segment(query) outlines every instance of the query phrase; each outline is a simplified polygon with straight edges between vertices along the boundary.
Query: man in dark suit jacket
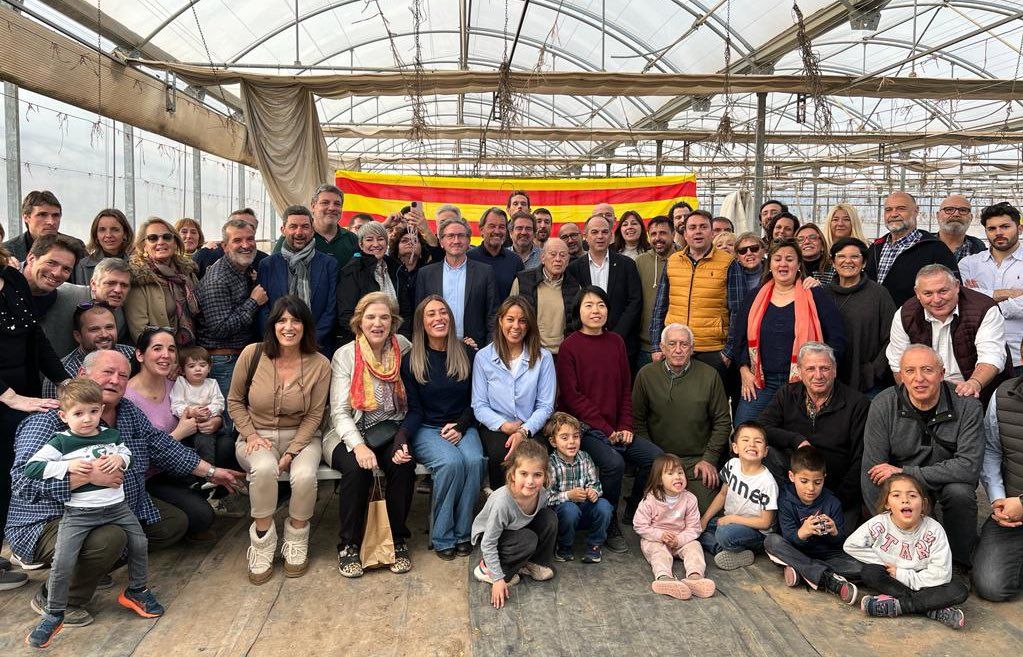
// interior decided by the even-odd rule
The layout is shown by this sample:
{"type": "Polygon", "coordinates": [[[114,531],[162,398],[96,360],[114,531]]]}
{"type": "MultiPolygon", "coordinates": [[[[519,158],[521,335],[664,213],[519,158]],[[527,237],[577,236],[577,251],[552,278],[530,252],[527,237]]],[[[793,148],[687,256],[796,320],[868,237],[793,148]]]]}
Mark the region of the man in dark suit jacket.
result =
{"type": "Polygon", "coordinates": [[[416,276],[416,307],[427,295],[436,294],[442,296],[451,307],[459,337],[473,340],[475,348],[481,348],[491,341],[494,319],[498,303],[493,269],[488,265],[466,258],[466,252],[470,243],[471,229],[464,219],[451,217],[442,221],[439,227],[439,239],[446,255],[442,261],[423,267],[416,276]]]}
{"type": "Polygon", "coordinates": [[[611,232],[610,221],[601,213],[588,218],[584,227],[584,233],[589,246],[588,253],[570,262],[567,272],[578,281],[580,286],[597,285],[606,291],[610,299],[606,327],[622,337],[625,342],[630,362],[634,360],[639,348],[638,332],[639,318],[642,308],[642,288],[637,268],[633,260],[628,257],[609,251],[611,232]]]}

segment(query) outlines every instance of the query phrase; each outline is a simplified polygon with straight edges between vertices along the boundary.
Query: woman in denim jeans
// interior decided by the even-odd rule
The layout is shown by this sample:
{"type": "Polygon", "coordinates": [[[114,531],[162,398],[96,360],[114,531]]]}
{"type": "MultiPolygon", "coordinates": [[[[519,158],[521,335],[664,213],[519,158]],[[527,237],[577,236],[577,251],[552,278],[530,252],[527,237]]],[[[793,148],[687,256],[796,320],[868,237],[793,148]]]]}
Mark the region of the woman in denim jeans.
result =
{"type": "Polygon", "coordinates": [[[471,554],[470,532],[475,505],[486,468],[486,464],[471,404],[471,385],[472,351],[457,338],[450,308],[441,296],[431,294],[421,302],[415,311],[412,330],[412,346],[408,357],[402,360],[401,374],[408,396],[408,412],[398,432],[407,435],[415,458],[431,470],[434,479],[432,509],[433,519],[431,541],[438,557],[447,560],[471,554]]]}

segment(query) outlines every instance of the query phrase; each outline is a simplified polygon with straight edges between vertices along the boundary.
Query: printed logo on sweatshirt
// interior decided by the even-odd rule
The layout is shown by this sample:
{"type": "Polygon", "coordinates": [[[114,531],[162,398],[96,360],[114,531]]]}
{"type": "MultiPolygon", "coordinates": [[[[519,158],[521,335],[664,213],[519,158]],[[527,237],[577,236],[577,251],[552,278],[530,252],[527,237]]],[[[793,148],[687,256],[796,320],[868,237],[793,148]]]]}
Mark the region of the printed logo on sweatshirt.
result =
{"type": "Polygon", "coordinates": [[[740,477],[733,473],[729,463],[725,465],[721,472],[731,492],[736,494],[753,504],[761,507],[762,509],[767,508],[771,501],[771,497],[770,493],[759,488],[755,488],[751,489],[747,480],[740,477]]]}
{"type": "Polygon", "coordinates": [[[870,534],[874,547],[888,554],[897,555],[899,559],[911,560],[918,559],[925,559],[929,557],[931,549],[937,537],[928,529],[912,547],[909,542],[901,540],[892,534],[887,532],[883,523],[877,522],[870,526],[870,534]]]}

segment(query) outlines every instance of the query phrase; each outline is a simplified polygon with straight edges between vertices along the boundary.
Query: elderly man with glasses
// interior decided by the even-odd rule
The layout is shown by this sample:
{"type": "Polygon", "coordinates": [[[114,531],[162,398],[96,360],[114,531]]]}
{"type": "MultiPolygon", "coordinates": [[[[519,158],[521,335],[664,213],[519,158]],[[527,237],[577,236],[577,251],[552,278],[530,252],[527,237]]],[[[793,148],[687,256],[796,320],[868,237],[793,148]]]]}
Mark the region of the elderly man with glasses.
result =
{"type": "Polygon", "coordinates": [[[967,256],[982,252],[986,247],[981,239],[967,234],[973,218],[971,205],[967,197],[957,194],[952,194],[942,200],[936,213],[936,218],[939,228],[936,236],[948,247],[957,263],[967,256]]]}

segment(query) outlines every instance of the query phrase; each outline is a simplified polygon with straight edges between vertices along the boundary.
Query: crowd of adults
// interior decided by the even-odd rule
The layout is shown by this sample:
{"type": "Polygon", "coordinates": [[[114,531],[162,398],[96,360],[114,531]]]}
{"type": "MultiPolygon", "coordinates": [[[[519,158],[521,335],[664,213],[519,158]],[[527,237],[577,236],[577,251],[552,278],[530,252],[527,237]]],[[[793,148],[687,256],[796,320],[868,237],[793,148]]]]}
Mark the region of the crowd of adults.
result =
{"type": "MultiPolygon", "coordinates": [[[[63,502],[78,485],[119,486],[147,533],[151,551],[187,537],[205,541],[225,499],[247,488],[251,513],[248,577],[257,584],[271,579],[278,550],[288,577],[305,573],[320,466],[341,472],[337,566],[345,578],[363,575],[361,546],[376,473],[383,472],[396,574],[412,569],[408,524],[418,461],[432,471],[431,544],[440,558],[470,555],[470,526],[480,493],[504,483],[503,461],[521,441],[535,439],[555,409],[581,421],[581,445],[597,466],[603,493],[615,511],[604,543],[609,550],[627,551],[620,524],[630,522],[652,463],[664,451],[679,456],[702,513],[716,494],[732,426],[755,419],[767,427],[770,472],[784,482],[790,452],[807,443],[819,449],[827,463],[826,486],[838,495],[851,527],[890,475],[905,471],[925,482],[950,538],[954,562],[985,599],[1008,600],[1023,587],[1023,368],[1023,251],[1019,249],[1020,211],[1004,202],[979,212],[988,243],[967,235],[974,208],[959,194],[940,201],[935,234],[917,228],[919,209],[913,195],[895,191],[884,200],[885,235],[868,240],[855,207],[840,202],[817,224],[797,218],[781,201],[769,200],[759,210],[760,230],[736,234],[732,222],[679,201],[667,215],[648,218],[601,203],[582,224],[560,222],[519,190],[472,225],[453,204],[438,207],[434,230],[416,203],[380,221],[358,214],[342,225],[343,192],[323,184],[305,205],[286,207],[272,254],[256,250],[257,217],[249,208],[232,213],[213,242],[195,220],[146,219],[135,229],[119,209],[102,209],[91,223],[88,244],[59,232],[63,206],[52,192],[31,192],[21,205],[25,231],[3,244],[0,295],[0,520],[13,559],[0,559],[0,589],[20,587],[28,570],[50,563],[63,502]],[[127,471],[45,480],[25,478],[24,464],[61,425],[54,396],[73,377],[87,377],[102,386],[105,424],[118,429],[133,454],[127,471]],[[227,401],[224,415],[174,413],[170,393],[184,355],[209,361],[209,374],[227,401]],[[281,482],[291,486],[287,517],[279,540],[274,520],[281,482]],[[984,485],[994,512],[977,535],[978,481],[984,485]],[[214,451],[204,460],[191,448],[197,436],[213,436],[214,451]],[[625,491],[626,467],[634,468],[638,484],[625,491]]],[[[73,578],[65,626],[91,622],[85,603],[119,560],[126,538],[122,529],[104,525],[88,535],[73,578]]]]}

